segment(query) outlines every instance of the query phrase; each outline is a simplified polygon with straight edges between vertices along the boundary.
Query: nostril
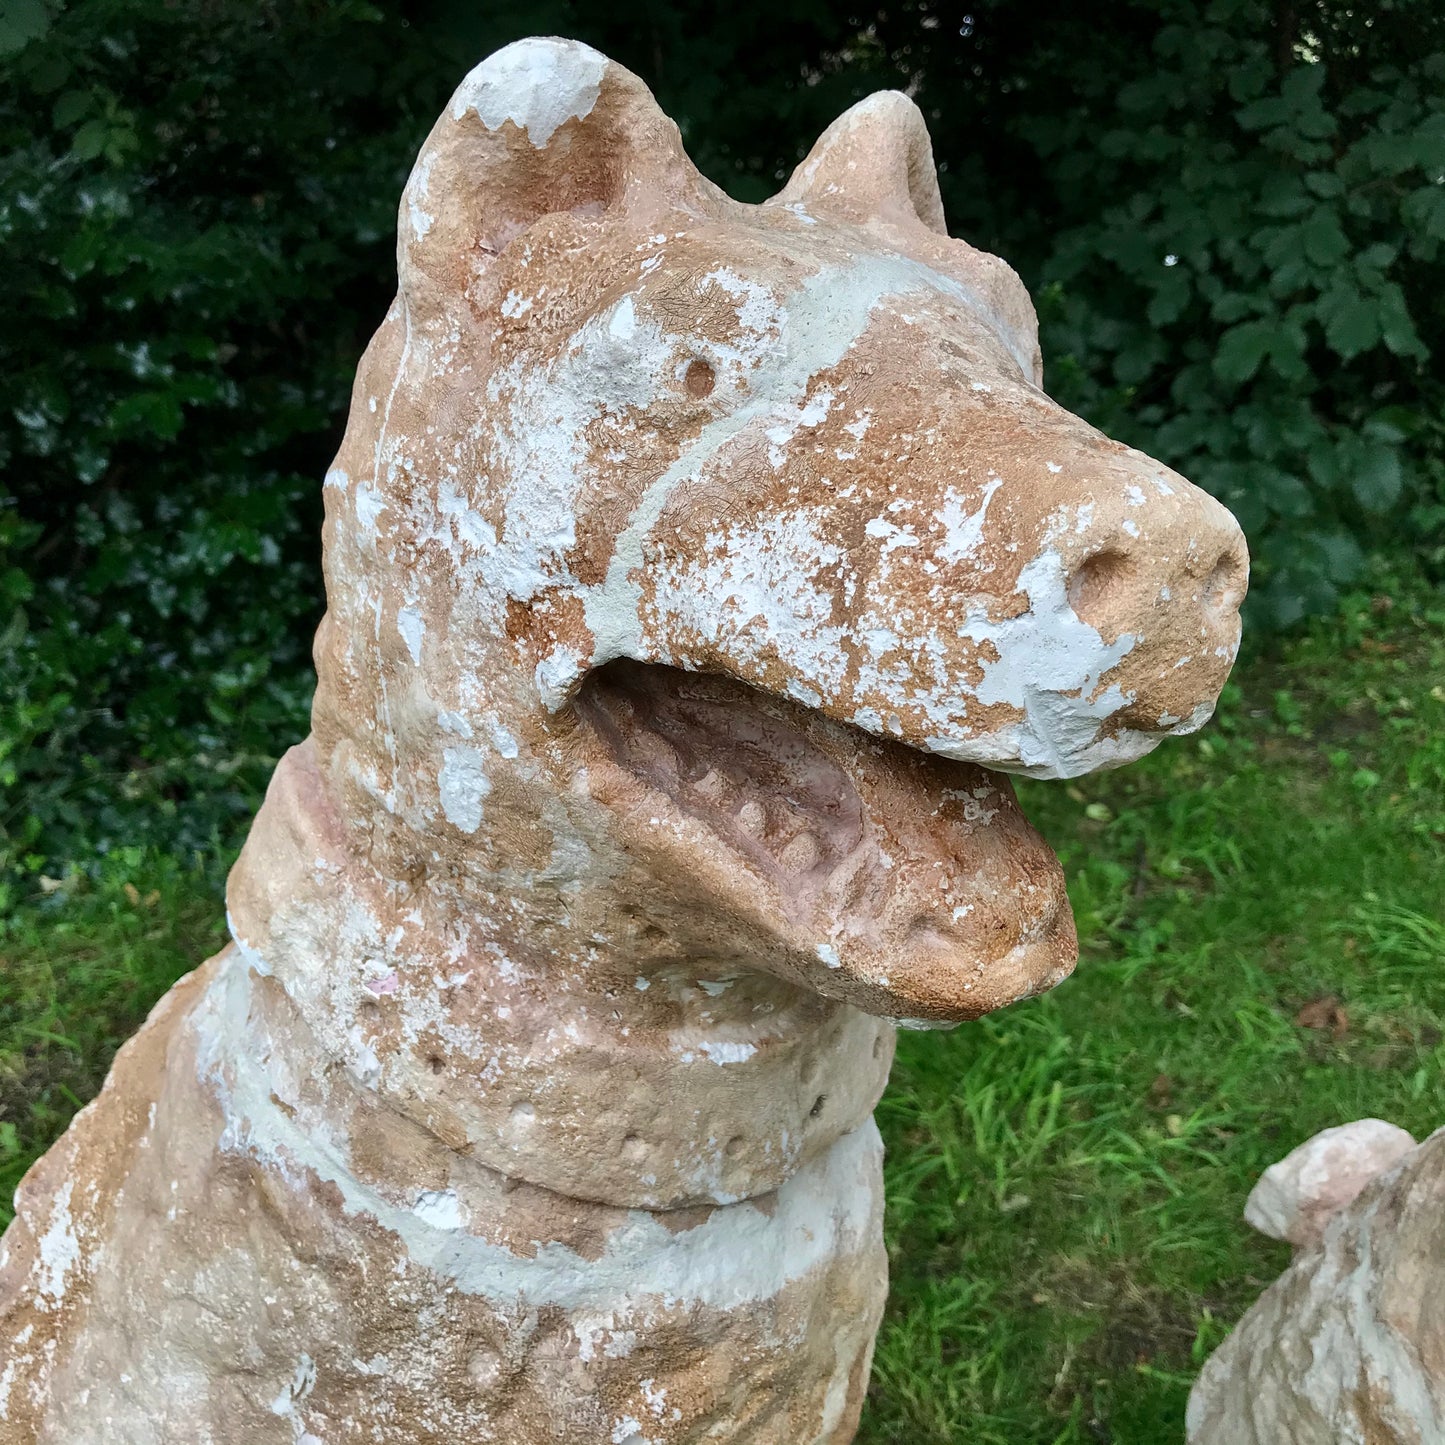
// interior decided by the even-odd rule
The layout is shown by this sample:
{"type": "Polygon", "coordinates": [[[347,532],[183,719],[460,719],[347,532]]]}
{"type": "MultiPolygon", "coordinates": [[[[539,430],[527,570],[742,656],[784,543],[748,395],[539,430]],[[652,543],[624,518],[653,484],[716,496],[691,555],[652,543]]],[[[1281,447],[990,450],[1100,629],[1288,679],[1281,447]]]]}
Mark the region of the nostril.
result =
{"type": "Polygon", "coordinates": [[[1233,613],[1243,601],[1247,583],[1247,565],[1239,549],[1231,548],[1221,556],[1204,580],[1201,590],[1201,602],[1207,612],[1217,615],[1233,613]]]}
{"type": "Polygon", "coordinates": [[[1102,631],[1105,623],[1116,613],[1119,599],[1127,590],[1132,571],[1130,559],[1121,551],[1107,549],[1091,555],[1082,561],[1072,574],[1068,586],[1069,604],[1081,620],[1102,631]]]}

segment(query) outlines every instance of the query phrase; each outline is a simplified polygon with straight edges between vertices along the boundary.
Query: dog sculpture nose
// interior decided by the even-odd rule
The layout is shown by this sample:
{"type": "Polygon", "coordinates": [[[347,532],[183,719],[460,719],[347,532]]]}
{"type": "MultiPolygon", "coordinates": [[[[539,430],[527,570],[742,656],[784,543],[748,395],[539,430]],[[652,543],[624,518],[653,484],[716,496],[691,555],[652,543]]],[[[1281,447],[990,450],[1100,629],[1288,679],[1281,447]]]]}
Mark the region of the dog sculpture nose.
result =
{"type": "Polygon", "coordinates": [[[1113,638],[1156,609],[1171,606],[1196,618],[1201,638],[1230,638],[1237,630],[1238,611],[1247,587],[1248,561],[1243,539],[1236,525],[1231,536],[1204,539],[1180,557],[1145,546],[1135,539],[1124,537],[1107,542],[1078,561],[1069,577],[1068,596],[1075,613],[1106,637],[1113,638]]]}
{"type": "Polygon", "coordinates": [[[1241,605],[1248,587],[1248,550],[1239,524],[1223,505],[1179,476],[1140,457],[1147,465],[1104,498],[1095,498],[1068,540],[1067,593],[1071,609],[1108,643],[1131,639],[1117,679],[1131,701],[1120,717],[1132,726],[1165,731],[1185,730],[1205,699],[1212,701],[1227,674],[1239,645],[1241,605]]]}

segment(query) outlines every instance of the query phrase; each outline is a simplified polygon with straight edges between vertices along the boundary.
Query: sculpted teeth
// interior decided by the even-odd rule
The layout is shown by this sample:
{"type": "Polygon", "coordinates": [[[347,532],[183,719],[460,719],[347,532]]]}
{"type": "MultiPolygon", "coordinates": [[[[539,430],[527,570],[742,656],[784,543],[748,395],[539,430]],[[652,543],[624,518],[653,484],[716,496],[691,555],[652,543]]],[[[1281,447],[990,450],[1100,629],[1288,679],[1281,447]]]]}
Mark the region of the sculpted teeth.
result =
{"type": "Polygon", "coordinates": [[[747,800],[737,811],[736,816],[741,827],[751,836],[758,838],[762,836],[766,827],[766,815],[762,806],[754,800],[747,800]]]}
{"type": "Polygon", "coordinates": [[[789,892],[818,884],[858,847],[863,835],[862,805],[844,769],[813,743],[790,715],[791,707],[732,680],[636,664],[619,664],[598,674],[583,688],[578,707],[618,762],[714,831],[727,846],[742,851],[789,892]]]}
{"type": "Polygon", "coordinates": [[[677,771],[677,759],[675,751],[664,738],[649,730],[639,729],[632,739],[631,744],[637,763],[654,770],[676,775],[677,771]]]}
{"type": "Polygon", "coordinates": [[[709,768],[705,774],[691,785],[692,790],[703,798],[715,804],[724,804],[729,801],[735,790],[731,782],[715,768],[709,768]]]}
{"type": "Polygon", "coordinates": [[[807,872],[817,865],[820,857],[818,845],[812,834],[804,832],[796,836],[784,847],[779,856],[779,862],[787,873],[794,876],[807,872]]]}

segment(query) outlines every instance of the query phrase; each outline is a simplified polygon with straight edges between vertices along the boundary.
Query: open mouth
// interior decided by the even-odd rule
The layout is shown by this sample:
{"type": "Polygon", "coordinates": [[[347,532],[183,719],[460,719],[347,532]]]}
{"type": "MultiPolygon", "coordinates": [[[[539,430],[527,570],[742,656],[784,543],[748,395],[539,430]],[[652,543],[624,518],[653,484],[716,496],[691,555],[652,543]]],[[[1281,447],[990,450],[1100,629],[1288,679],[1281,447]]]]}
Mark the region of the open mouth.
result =
{"type": "Polygon", "coordinates": [[[1078,951],[1059,861],[1022,815],[1008,779],[976,765],[942,759],[828,719],[814,709],[721,675],[619,660],[591,673],[576,698],[575,715],[589,739],[589,788],[617,817],[631,852],[645,855],[662,876],[680,870],[692,885],[722,895],[742,927],[771,941],[759,965],[873,1013],[918,1022],[965,1020],[1051,987],[1071,971],[1078,951]]]}

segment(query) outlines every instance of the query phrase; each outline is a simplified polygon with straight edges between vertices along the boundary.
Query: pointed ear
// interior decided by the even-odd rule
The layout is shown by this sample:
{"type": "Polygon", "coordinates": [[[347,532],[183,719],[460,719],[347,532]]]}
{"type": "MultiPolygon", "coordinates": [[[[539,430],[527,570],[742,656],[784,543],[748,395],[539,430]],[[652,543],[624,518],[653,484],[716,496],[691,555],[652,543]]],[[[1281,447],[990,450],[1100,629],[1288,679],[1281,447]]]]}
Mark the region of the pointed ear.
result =
{"type": "Polygon", "coordinates": [[[799,203],[859,224],[876,218],[898,223],[920,224],[943,236],[947,233],[931,143],[922,113],[913,101],[896,90],[876,93],[849,109],[825,131],[774,201],[783,204],[799,203]]]}
{"type": "Polygon", "coordinates": [[[568,211],[595,218],[617,208],[663,200],[700,202],[710,188],[685,155],[678,131],[639,78],[580,41],[534,37],[511,44],[487,58],[465,77],[423,146],[404,191],[398,221],[398,266],[401,289],[414,313],[423,314],[463,295],[471,278],[510,241],[543,215],[568,211]]]}

